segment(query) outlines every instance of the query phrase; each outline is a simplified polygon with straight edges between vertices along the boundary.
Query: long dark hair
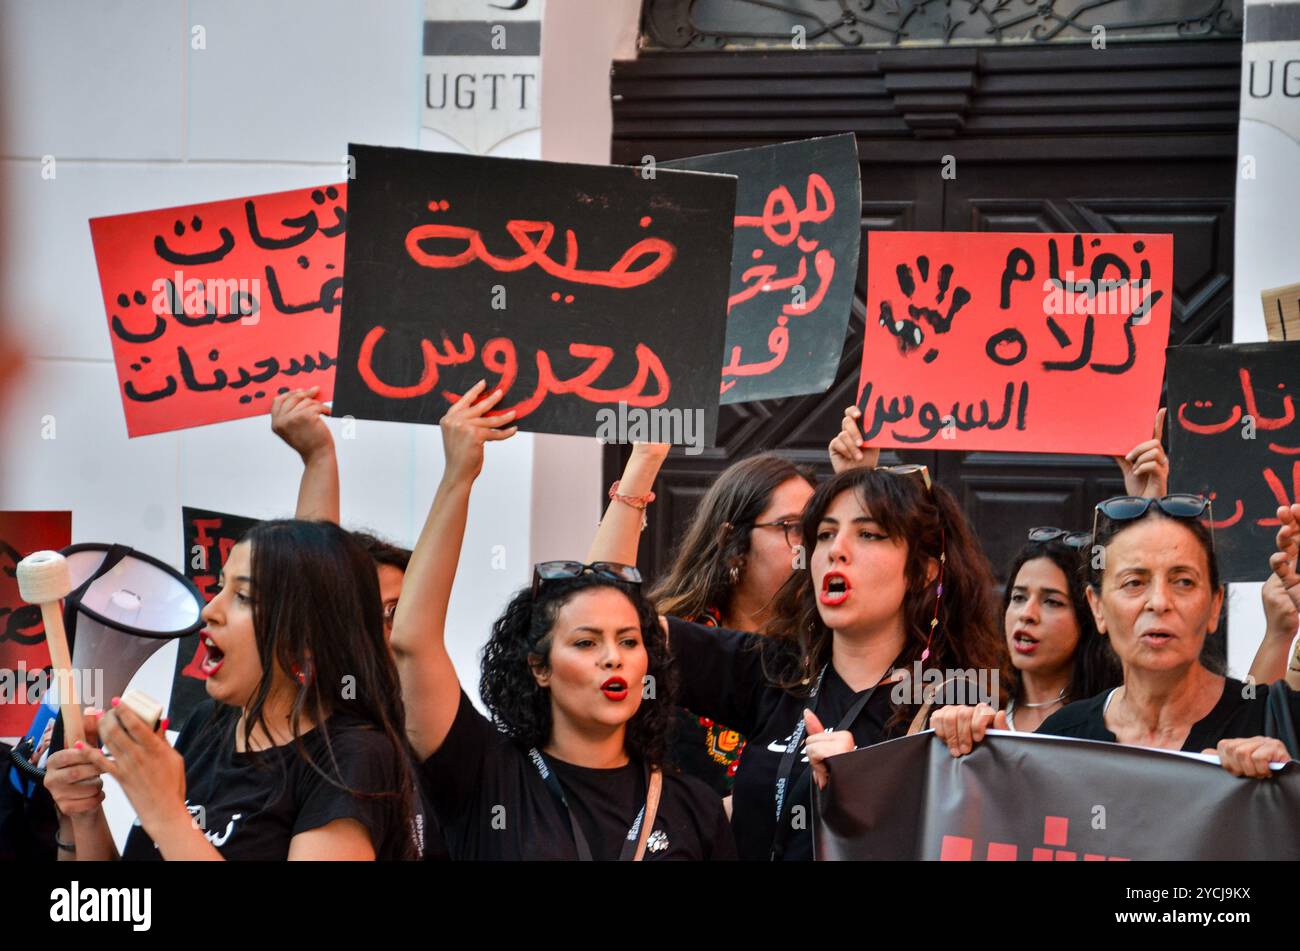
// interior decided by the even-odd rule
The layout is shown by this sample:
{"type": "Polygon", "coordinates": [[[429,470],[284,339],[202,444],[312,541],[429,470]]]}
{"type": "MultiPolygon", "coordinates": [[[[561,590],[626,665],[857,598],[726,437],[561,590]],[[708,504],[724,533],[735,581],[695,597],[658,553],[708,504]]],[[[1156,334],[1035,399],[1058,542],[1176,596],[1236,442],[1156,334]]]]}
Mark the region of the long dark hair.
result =
{"type": "MultiPolygon", "coordinates": [[[[1091,697],[1117,686],[1122,682],[1123,676],[1118,660],[1106,640],[1098,632],[1086,598],[1083,574],[1085,555],[1057,540],[1045,542],[1028,541],[1021,549],[1010,564],[1002,602],[1002,615],[1005,619],[1019,571],[1026,563],[1038,559],[1048,559],[1062,571],[1067,581],[1067,593],[1079,633],[1070,679],[1066,688],[1064,703],[1091,697]]],[[[1008,694],[1018,702],[1023,700],[1021,679],[1014,665],[1010,665],[1008,694]]]]}
{"type": "MultiPolygon", "coordinates": [[[[906,540],[908,551],[904,569],[906,586],[902,610],[907,641],[899,662],[910,671],[925,649],[937,597],[940,605],[939,620],[924,668],[997,670],[1002,677],[1009,666],[994,615],[992,570],[954,496],[938,484],[928,491],[917,476],[860,468],[840,473],[818,487],[804,512],[802,526],[804,540],[815,539],[819,524],[837,496],[851,491],[890,537],[906,540]],[[939,579],[928,580],[929,565],[943,552],[946,556],[941,596],[938,592],[939,579]]],[[[809,680],[830,658],[832,634],[820,616],[809,566],[799,569],[779,593],[775,615],[764,632],[786,649],[765,652],[764,665],[770,680],[784,689],[807,693],[809,680]]],[[[909,715],[915,708],[908,704],[896,710],[894,724],[909,715]]]]}
{"type": "MultiPolygon", "coordinates": [[[[549,661],[554,624],[562,607],[579,593],[609,587],[625,595],[636,608],[648,661],[647,673],[655,693],[645,698],[627,725],[625,740],[626,751],[654,768],[665,763],[674,717],[675,680],[668,660],[666,639],[655,610],[635,586],[616,582],[589,573],[577,578],[550,581],[542,585],[535,600],[530,589],[518,591],[493,626],[492,633],[482,653],[480,693],[498,728],[524,747],[544,747],[553,730],[550,691],[538,684],[533,674],[533,660],[549,661]]],[[[629,689],[643,689],[643,685],[629,683],[629,689]]]]}
{"type": "MultiPolygon", "coordinates": [[[[385,642],[376,567],[366,550],[349,532],[327,521],[274,520],[258,523],[241,540],[250,544],[254,628],[263,674],[246,709],[244,731],[246,749],[257,724],[271,736],[264,712],[276,668],[292,678],[295,669],[305,674],[291,707],[290,724],[297,752],[323,779],[359,798],[392,799],[391,815],[408,847],[414,787],[404,729],[405,719],[397,670],[385,642]],[[389,740],[401,779],[397,790],[368,794],[351,788],[343,779],[330,737],[329,718],[340,713],[360,720],[389,740]],[[318,762],[303,742],[302,718],[308,715],[325,746],[324,762],[318,762]]],[[[377,853],[383,843],[373,842],[377,853]]]]}
{"type": "Polygon", "coordinates": [[[667,573],[647,596],[663,613],[686,618],[697,618],[712,610],[726,612],[736,585],[731,579],[731,568],[742,563],[749,553],[751,530],[779,487],[791,479],[802,478],[811,485],[815,485],[813,473],[775,454],[765,453],[738,461],[723,471],[713,483],[697,507],[667,573]]]}

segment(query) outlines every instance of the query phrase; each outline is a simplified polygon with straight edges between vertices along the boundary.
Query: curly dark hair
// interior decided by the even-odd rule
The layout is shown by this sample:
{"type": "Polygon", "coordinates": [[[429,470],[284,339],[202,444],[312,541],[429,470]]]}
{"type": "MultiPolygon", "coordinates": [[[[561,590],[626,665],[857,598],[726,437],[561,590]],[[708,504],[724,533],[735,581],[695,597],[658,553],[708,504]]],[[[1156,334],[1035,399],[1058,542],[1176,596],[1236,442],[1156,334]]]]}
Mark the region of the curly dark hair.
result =
{"type": "Polygon", "coordinates": [[[554,624],[562,607],[581,592],[610,587],[625,595],[637,610],[643,642],[648,656],[648,683],[653,686],[652,702],[642,702],[628,724],[625,741],[627,752],[650,766],[661,767],[666,759],[674,723],[676,681],[669,660],[666,636],[660,626],[658,613],[637,587],[588,573],[576,578],[543,582],[535,600],[529,588],[517,592],[495,624],[482,653],[480,695],[499,729],[525,747],[541,748],[548,742],[552,728],[552,705],[549,691],[536,682],[531,661],[539,657],[548,662],[554,624]]]}

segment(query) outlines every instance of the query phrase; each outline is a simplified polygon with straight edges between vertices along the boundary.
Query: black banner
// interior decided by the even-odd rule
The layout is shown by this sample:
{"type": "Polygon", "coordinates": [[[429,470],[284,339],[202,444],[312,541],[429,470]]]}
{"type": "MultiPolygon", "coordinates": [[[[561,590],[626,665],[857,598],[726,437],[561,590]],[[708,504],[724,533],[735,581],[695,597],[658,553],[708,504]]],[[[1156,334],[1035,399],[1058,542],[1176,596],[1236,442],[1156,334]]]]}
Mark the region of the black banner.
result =
{"type": "Polygon", "coordinates": [[[736,185],[734,177],[645,168],[574,165],[352,145],[357,177],[349,186],[349,236],[345,254],[346,283],[334,415],[435,424],[453,402],[480,378],[507,394],[497,410],[515,410],[521,430],[611,437],[601,421],[620,405],[655,413],[656,428],[638,438],[667,442],[714,442],[736,185]],[[689,416],[695,436],[683,433],[682,416],[689,416]],[[660,426],[675,413],[676,426],[660,426]]]}
{"type": "Polygon", "coordinates": [[[831,781],[814,802],[815,856],[820,860],[994,860],[1071,861],[1300,859],[1300,765],[1292,762],[1266,780],[1239,778],[1197,756],[1099,742],[993,731],[968,756],[957,758],[929,731],[828,759],[831,781]]]}
{"type": "Polygon", "coordinates": [[[1277,508],[1300,500],[1300,424],[1296,423],[1295,393],[1300,393],[1300,342],[1172,347],[1167,352],[1171,491],[1201,494],[1211,499],[1216,551],[1223,582],[1266,580],[1278,530],[1277,508]]]}
{"type": "MultiPolygon", "coordinates": [[[[183,506],[182,511],[184,575],[197,586],[206,604],[218,593],[221,569],[231,549],[259,520],[241,516],[183,506]]],[[[180,730],[196,705],[207,697],[204,676],[201,666],[207,654],[199,632],[179,640],[170,704],[167,713],[172,729],[180,730]]]]}
{"type": "Polygon", "coordinates": [[[724,404],[825,392],[834,380],[843,349],[858,270],[861,229],[861,183],[855,134],[847,134],[663,162],[660,167],[732,174],[738,177],[735,226],[720,403],[724,404]]]}

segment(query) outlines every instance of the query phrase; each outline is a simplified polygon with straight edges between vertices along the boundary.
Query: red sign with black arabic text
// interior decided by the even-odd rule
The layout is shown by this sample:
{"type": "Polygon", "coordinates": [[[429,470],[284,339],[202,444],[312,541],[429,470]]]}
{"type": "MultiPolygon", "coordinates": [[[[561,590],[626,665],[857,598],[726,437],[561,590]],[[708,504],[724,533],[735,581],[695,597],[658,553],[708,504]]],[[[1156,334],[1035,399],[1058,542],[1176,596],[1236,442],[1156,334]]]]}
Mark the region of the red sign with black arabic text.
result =
{"type": "Polygon", "coordinates": [[[346,223],[346,184],[325,186],[92,219],[90,224],[129,437],[167,431],[267,413],[276,394],[319,384],[323,400],[332,396],[343,280],[343,257],[346,223]]]}
{"type": "Polygon", "coordinates": [[[1071,453],[1122,454],[1149,435],[1160,392],[1171,313],[1173,240],[1171,235],[914,232],[873,232],[869,234],[867,320],[858,400],[866,442],[878,447],[1071,453]]]}
{"type": "Polygon", "coordinates": [[[41,550],[59,550],[70,545],[72,513],[68,511],[38,511],[34,512],[0,512],[0,737],[20,737],[30,726],[48,679],[40,673],[51,664],[40,607],[22,601],[16,577],[16,565],[22,558],[41,550]]]}

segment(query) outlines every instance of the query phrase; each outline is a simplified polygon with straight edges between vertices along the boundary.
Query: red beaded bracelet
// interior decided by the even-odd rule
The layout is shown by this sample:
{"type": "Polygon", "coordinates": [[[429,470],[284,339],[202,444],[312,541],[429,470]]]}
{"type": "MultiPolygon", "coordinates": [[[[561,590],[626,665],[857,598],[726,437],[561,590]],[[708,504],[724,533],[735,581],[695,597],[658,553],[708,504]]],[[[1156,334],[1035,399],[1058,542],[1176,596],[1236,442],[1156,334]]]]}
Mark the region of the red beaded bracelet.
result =
{"type": "Polygon", "coordinates": [[[608,495],[611,500],[617,500],[629,505],[634,508],[644,511],[647,506],[654,501],[656,496],[652,490],[644,495],[636,496],[619,494],[620,481],[616,481],[610,487],[608,495]]]}
{"type": "Polygon", "coordinates": [[[641,530],[644,531],[648,525],[648,518],[645,512],[648,505],[655,500],[655,494],[652,490],[644,495],[636,496],[619,494],[618,489],[621,481],[615,481],[611,486],[608,494],[610,499],[622,502],[642,512],[642,519],[641,530]]]}

